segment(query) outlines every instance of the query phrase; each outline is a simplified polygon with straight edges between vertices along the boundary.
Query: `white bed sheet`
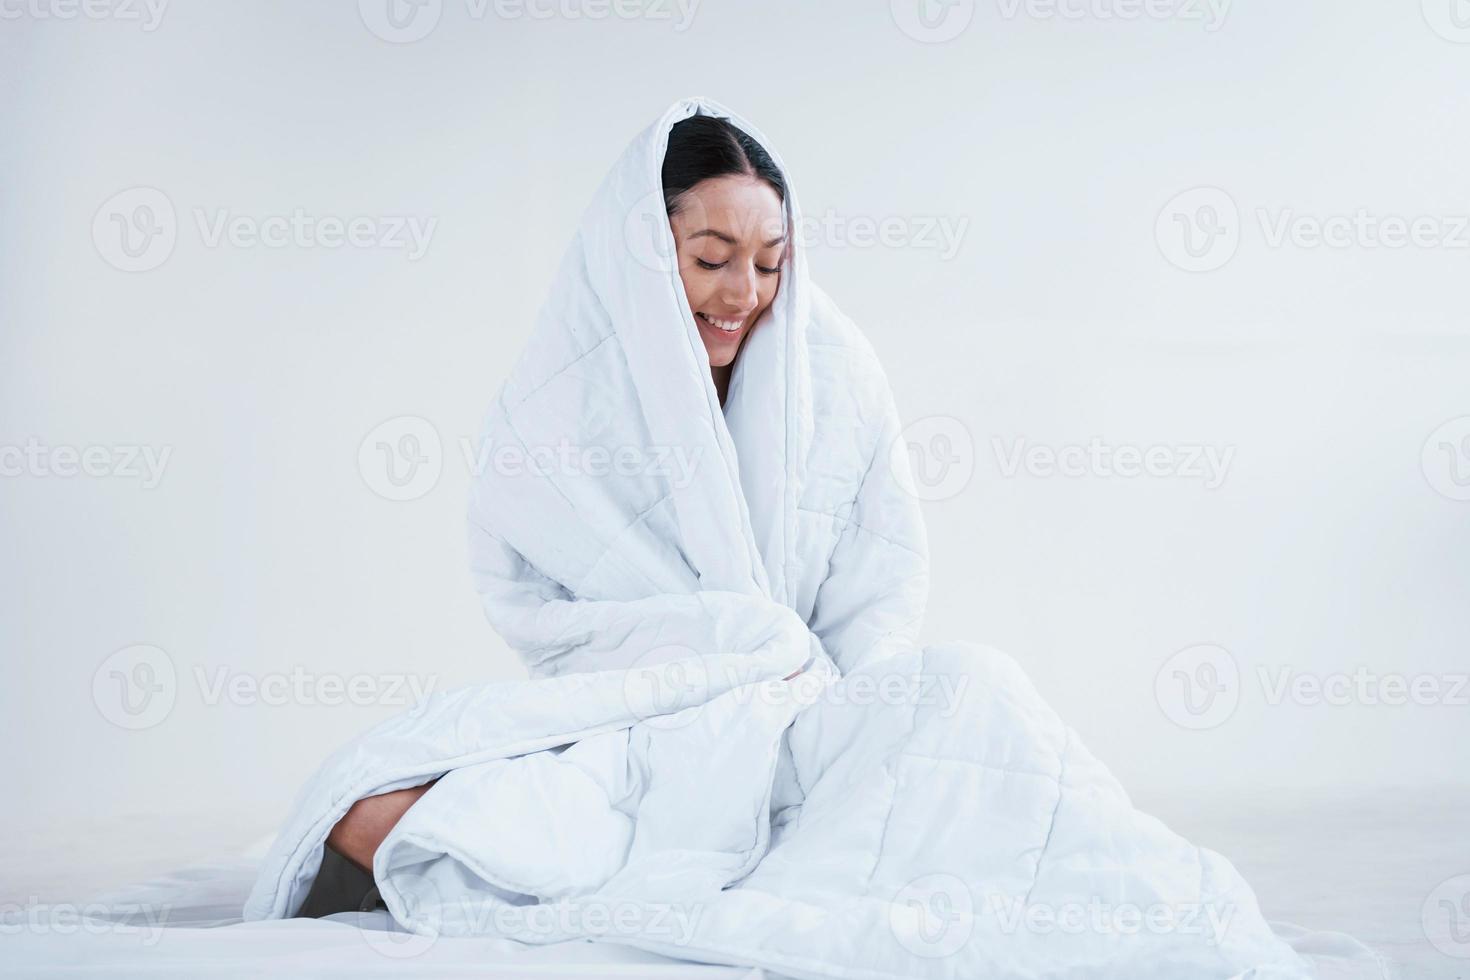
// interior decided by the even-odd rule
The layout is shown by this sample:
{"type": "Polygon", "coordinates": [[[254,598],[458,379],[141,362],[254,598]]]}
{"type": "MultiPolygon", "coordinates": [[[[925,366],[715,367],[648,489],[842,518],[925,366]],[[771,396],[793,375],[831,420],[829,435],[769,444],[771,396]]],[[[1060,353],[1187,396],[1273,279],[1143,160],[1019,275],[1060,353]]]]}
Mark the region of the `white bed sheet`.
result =
{"type": "Polygon", "coordinates": [[[144,882],[95,895],[85,902],[46,903],[29,907],[21,918],[8,923],[0,940],[0,974],[31,977],[78,976],[265,976],[361,977],[388,974],[436,977],[531,977],[535,978],[646,977],[658,980],[727,980],[773,976],[757,970],[686,962],[609,943],[577,942],[534,947],[507,940],[416,937],[397,928],[385,911],[340,913],[321,918],[242,923],[240,912],[269,837],[238,857],[199,864],[144,882]]]}
{"type": "MultiPolygon", "coordinates": [[[[119,868],[138,865],[139,843],[150,846],[149,861],[161,867],[170,837],[183,853],[200,846],[204,830],[169,832],[170,823],[157,819],[119,824],[111,836],[93,835],[69,848],[27,848],[13,836],[0,866],[5,871],[0,903],[12,920],[18,904],[36,924],[7,925],[0,934],[0,976],[375,976],[380,975],[526,977],[775,978],[770,972],[680,961],[608,943],[571,943],[536,948],[496,939],[440,939],[427,943],[396,930],[383,912],[240,924],[240,911],[268,837],[226,859],[195,863],[137,884],[99,891],[94,883],[118,880],[119,868]],[[168,916],[161,929],[128,909],[168,916]],[[100,913],[83,924],[77,917],[82,912],[100,913]]],[[[1251,883],[1268,918],[1290,939],[1289,921],[1316,930],[1338,930],[1362,939],[1388,960],[1378,967],[1362,960],[1317,959],[1323,980],[1470,980],[1470,959],[1449,957],[1425,933],[1419,912],[1435,886],[1450,875],[1470,874],[1470,836],[1465,833],[1470,787],[1350,796],[1337,793],[1265,795],[1256,800],[1159,799],[1137,801],[1182,833],[1229,856],[1251,883]]]]}
{"type": "MultiPolygon", "coordinates": [[[[1136,802],[1194,841],[1228,855],[1257,894],[1264,915],[1285,934],[1280,922],[1350,934],[1388,961],[1385,975],[1406,980],[1470,980],[1470,958],[1449,955],[1449,922],[1442,916],[1430,916],[1434,923],[1426,927],[1423,912],[1439,884],[1455,876],[1470,875],[1470,787],[1444,786],[1381,790],[1369,793],[1332,788],[1261,791],[1257,798],[1189,798],[1183,795],[1136,802]]],[[[1319,961],[1324,978],[1371,976],[1362,966],[1319,961]]]]}

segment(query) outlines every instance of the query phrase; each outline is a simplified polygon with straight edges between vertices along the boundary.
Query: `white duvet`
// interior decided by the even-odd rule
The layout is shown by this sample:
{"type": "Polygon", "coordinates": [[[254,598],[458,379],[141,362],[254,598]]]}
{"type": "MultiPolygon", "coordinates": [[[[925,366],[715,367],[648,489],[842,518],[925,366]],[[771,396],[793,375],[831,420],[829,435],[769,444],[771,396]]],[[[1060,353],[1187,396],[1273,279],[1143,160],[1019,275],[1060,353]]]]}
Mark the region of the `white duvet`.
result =
{"type": "MultiPolygon", "coordinates": [[[[1002,653],[970,645],[917,646],[927,587],[927,545],[884,372],[860,332],[809,279],[799,239],[789,253],[775,302],[745,343],[722,411],[676,268],[659,175],[670,126],[697,111],[727,117],[766,146],[791,183],[790,171],[756,127],[709,99],[681,99],[632,142],[595,193],[526,349],[496,399],[483,429],[485,457],[468,514],[472,570],[490,622],[523,657],[532,679],[444,692],[338,750],[307,785],[264,864],[244,912],[247,920],[292,916],[319,868],[325,834],[357,798],[440,778],[384,841],[372,869],[389,910],[408,929],[428,935],[496,934],[535,944],[586,936],[693,960],[758,966],[795,977],[1169,978],[1298,977],[1311,970],[1264,922],[1250,888],[1228,862],[1132,808],[1123,790],[1002,653]]],[[[795,190],[787,195],[789,229],[800,227],[795,190]]]]}

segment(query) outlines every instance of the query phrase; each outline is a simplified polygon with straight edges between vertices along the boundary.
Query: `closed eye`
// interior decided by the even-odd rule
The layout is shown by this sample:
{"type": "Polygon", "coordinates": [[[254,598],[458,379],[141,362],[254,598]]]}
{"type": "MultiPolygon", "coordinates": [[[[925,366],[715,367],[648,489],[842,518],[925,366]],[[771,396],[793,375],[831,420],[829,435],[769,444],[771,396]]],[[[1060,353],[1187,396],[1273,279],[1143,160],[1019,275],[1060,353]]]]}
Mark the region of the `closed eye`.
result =
{"type": "MultiPolygon", "coordinates": [[[[728,263],[710,263],[702,259],[696,259],[699,267],[706,270],[714,271],[723,268],[728,263]]],[[[771,276],[779,273],[779,268],[767,268],[757,265],[756,268],[759,273],[765,276],[771,276]]]]}

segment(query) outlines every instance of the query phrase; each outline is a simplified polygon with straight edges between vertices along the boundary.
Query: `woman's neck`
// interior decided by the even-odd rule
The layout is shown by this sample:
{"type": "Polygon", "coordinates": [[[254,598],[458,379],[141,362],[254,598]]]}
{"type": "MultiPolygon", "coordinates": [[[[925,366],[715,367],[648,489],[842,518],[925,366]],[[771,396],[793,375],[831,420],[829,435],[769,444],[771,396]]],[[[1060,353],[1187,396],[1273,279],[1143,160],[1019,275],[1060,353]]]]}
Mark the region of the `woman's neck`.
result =
{"type": "Polygon", "coordinates": [[[724,407],[728,391],[732,370],[732,365],[711,366],[711,373],[718,395],[721,407],[724,407]]]}

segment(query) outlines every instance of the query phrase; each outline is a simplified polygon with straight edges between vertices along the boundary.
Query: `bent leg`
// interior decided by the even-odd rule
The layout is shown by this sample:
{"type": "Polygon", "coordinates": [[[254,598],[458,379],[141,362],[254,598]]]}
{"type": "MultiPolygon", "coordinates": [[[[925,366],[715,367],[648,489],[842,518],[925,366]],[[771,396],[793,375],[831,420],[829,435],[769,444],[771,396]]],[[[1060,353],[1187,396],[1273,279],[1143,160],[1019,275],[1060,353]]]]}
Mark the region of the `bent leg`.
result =
{"type": "Polygon", "coordinates": [[[364,872],[371,873],[374,854],[388,834],[407,811],[434,784],[435,780],[423,785],[369,797],[357,801],[329,832],[326,844],[364,872]]]}

